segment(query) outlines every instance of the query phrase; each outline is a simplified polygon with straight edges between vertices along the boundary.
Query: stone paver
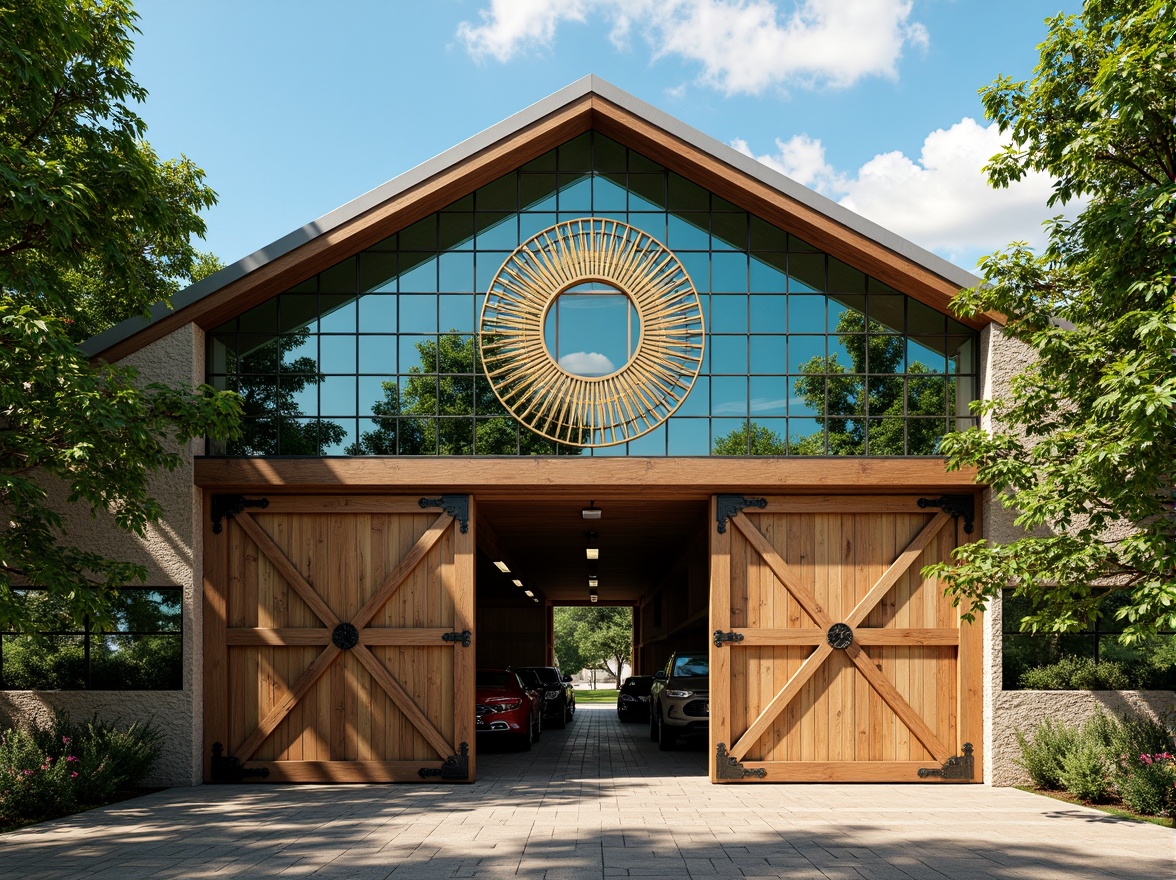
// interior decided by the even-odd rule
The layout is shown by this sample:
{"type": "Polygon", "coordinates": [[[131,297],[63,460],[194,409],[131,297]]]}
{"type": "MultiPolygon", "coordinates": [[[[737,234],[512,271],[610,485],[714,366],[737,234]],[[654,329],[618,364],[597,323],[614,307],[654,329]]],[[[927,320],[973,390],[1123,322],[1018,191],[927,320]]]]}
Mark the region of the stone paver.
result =
{"type": "Polygon", "coordinates": [[[1128,821],[1011,789],[933,785],[711,785],[705,777],[706,749],[700,744],[664,755],[649,741],[643,724],[620,725],[610,707],[583,706],[568,731],[548,730],[531,753],[478,753],[478,782],[470,786],[209,786],[174,789],[0,836],[0,880],[87,878],[345,878],[357,880],[512,877],[557,880],[589,878],[714,878],[769,877],[810,880],[1107,880],[1176,877],[1176,837],[1170,829],[1128,821]]]}

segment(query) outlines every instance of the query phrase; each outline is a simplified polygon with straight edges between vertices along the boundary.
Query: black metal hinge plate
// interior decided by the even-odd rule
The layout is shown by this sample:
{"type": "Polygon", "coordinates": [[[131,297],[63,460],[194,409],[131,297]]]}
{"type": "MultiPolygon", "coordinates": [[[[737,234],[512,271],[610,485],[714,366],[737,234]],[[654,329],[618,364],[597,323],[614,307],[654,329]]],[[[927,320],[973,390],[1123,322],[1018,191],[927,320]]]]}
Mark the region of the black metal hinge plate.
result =
{"type": "Polygon", "coordinates": [[[210,515],[213,533],[219,535],[222,531],[224,518],[241,514],[246,508],[257,508],[264,509],[269,506],[268,498],[248,499],[238,494],[216,494],[211,497],[210,515]]]}
{"type": "Polygon", "coordinates": [[[461,533],[468,533],[469,525],[469,495],[446,494],[436,498],[420,498],[418,504],[423,509],[434,507],[440,507],[449,515],[458,521],[461,533]]]}
{"type": "Polygon", "coordinates": [[[716,777],[721,780],[737,780],[750,777],[763,779],[767,776],[766,768],[747,769],[727,752],[726,743],[719,742],[716,748],[716,777]]]}
{"type": "Polygon", "coordinates": [[[716,496],[716,520],[718,533],[725,533],[728,519],[732,518],[744,508],[752,507],[762,509],[767,506],[767,500],[763,498],[750,498],[740,495],[721,494],[716,496]]]}
{"type": "Polygon", "coordinates": [[[470,648],[472,641],[472,632],[467,629],[460,632],[452,632],[444,633],[441,637],[443,641],[453,643],[460,643],[462,647],[470,648]]]}
{"type": "Polygon", "coordinates": [[[954,517],[963,519],[965,533],[970,534],[974,531],[975,499],[973,495],[945,495],[935,499],[925,498],[919,498],[917,503],[920,508],[939,508],[954,517]]]}
{"type": "Polygon", "coordinates": [[[418,774],[423,779],[436,777],[448,781],[469,781],[469,747],[467,742],[461,742],[459,746],[459,754],[448,756],[440,768],[420,768],[418,774]]]}
{"type": "Polygon", "coordinates": [[[939,768],[919,768],[917,774],[921,779],[932,778],[939,778],[947,780],[974,780],[974,766],[973,747],[971,743],[964,743],[962,747],[962,756],[952,756],[939,768]]]}
{"type": "Polygon", "coordinates": [[[731,631],[725,632],[720,630],[716,630],[713,634],[713,641],[716,647],[721,647],[727,643],[738,643],[744,641],[744,634],[731,631]]]}

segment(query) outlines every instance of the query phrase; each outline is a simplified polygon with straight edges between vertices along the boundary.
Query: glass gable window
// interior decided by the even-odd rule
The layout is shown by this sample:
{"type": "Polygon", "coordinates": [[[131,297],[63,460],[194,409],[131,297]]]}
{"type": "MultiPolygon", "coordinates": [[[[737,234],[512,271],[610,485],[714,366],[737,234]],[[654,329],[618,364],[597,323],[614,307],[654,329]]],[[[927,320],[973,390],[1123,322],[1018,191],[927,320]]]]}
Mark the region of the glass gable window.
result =
{"type": "MultiPolygon", "coordinates": [[[[590,131],[215,329],[208,334],[208,381],[243,395],[246,415],[243,438],[208,450],[213,454],[256,456],[387,455],[935,455],[943,434],[975,424],[967,406],[977,395],[977,332],[843,263],[606,137],[590,131]],[[490,282],[518,244],[561,221],[588,216],[619,220],[652,235],[676,253],[700,295],[708,331],[702,369],[687,399],[665,423],[623,445],[590,449],[559,445],[524,428],[504,409],[483,374],[477,348],[478,314],[490,282]]],[[[542,333],[549,354],[577,376],[608,376],[632,356],[641,334],[640,321],[624,293],[595,282],[563,293],[547,312],[542,333]]]]}

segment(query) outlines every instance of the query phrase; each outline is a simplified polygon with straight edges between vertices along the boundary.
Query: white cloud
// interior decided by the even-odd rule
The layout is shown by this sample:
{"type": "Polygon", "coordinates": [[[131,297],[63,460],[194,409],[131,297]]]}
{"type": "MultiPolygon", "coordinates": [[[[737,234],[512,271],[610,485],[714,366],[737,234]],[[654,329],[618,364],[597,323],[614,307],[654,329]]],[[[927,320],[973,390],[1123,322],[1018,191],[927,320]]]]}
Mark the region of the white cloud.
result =
{"type": "Polygon", "coordinates": [[[589,16],[603,17],[610,25],[610,42],[621,49],[628,47],[632,32],[638,29],[654,60],[673,55],[701,66],[700,81],[725,93],[759,93],[771,87],[793,83],[844,88],[867,76],[895,77],[897,61],[907,46],[926,46],[929,38],[923,25],[910,20],[913,0],[798,0],[790,11],[782,12],[780,3],[767,0],[491,0],[489,10],[480,10],[481,24],[460,23],[457,34],[475,58],[490,56],[504,62],[522,51],[552,48],[559,25],[565,21],[586,22],[589,16]]]}
{"type": "Polygon", "coordinates": [[[504,64],[520,51],[551,47],[558,25],[567,20],[581,22],[585,21],[584,10],[585,3],[580,0],[491,0],[490,9],[478,11],[483,23],[476,25],[463,21],[458,25],[457,36],[465,43],[470,54],[477,60],[489,55],[504,64]]]}
{"type": "Polygon", "coordinates": [[[615,372],[616,368],[608,357],[601,353],[580,351],[565,354],[559,358],[559,366],[573,375],[589,377],[606,375],[615,372]]]}
{"type": "Polygon", "coordinates": [[[926,136],[917,160],[896,151],[878,154],[852,173],[840,171],[828,164],[822,143],[803,134],[777,141],[775,154],[756,156],[744,140],[732,141],[733,147],[835,200],[850,209],[920,245],[970,268],[979,257],[1021,239],[1040,249],[1047,239],[1041,222],[1060,212],[1046,206],[1051,190],[1051,180],[1044,174],[1033,174],[1006,189],[991,189],[981,168],[1004,146],[996,124],[985,127],[967,117],[949,128],[937,130],[926,136]]]}

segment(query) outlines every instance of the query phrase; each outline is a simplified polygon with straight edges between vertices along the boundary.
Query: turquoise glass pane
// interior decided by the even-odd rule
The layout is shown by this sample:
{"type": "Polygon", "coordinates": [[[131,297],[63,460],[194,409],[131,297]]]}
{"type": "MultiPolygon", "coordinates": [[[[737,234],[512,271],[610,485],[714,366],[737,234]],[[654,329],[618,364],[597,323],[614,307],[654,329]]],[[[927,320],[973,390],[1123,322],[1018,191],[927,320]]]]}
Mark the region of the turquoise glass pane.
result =
{"type": "Polygon", "coordinates": [[[788,401],[790,394],[788,377],[780,376],[751,376],[750,381],[750,412],[753,417],[760,416],[783,416],[788,414],[788,401]]]}
{"type": "MultiPolygon", "coordinates": [[[[748,298],[745,296],[716,294],[711,297],[711,325],[709,329],[712,333],[735,333],[746,334],[748,330],[748,298]]],[[[746,339],[741,336],[741,342],[745,347],[746,339]]]]}
{"type": "Polygon", "coordinates": [[[417,333],[436,332],[438,328],[437,323],[437,312],[438,298],[434,295],[401,294],[399,298],[399,316],[401,332],[417,333]]]}
{"type": "Polygon", "coordinates": [[[360,335],[358,340],[359,371],[363,373],[394,374],[397,368],[396,352],[397,337],[393,335],[360,335]]]}
{"type": "Polygon", "coordinates": [[[712,374],[726,374],[746,376],[748,369],[748,360],[747,337],[743,335],[734,335],[728,336],[716,335],[711,337],[710,352],[710,369],[712,374]]]}
{"type": "Polygon", "coordinates": [[[676,415],[667,422],[667,454],[671,456],[704,456],[709,454],[709,420],[704,418],[680,418],[676,415]]]}
{"type": "Polygon", "coordinates": [[[787,337],[782,335],[754,335],[749,338],[750,371],[753,374],[782,374],[787,372],[787,337]]]}
{"type": "Polygon", "coordinates": [[[474,236],[474,215],[472,211],[448,211],[440,213],[439,220],[439,229],[440,245],[441,249],[458,250],[467,250],[472,249],[474,236]]]}
{"type": "Polygon", "coordinates": [[[742,293],[748,291],[748,261],[745,253],[714,253],[711,257],[712,277],[711,286],[712,292],[727,292],[742,293]]]}
{"type": "Polygon", "coordinates": [[[558,211],[562,214],[570,213],[587,216],[592,211],[592,177],[585,175],[567,175],[560,173],[559,178],[559,190],[557,198],[558,211]]]}
{"type": "Polygon", "coordinates": [[[320,413],[325,416],[336,416],[355,415],[357,406],[357,378],[353,375],[340,375],[338,376],[324,376],[319,385],[319,399],[320,413]]]}
{"type": "Polygon", "coordinates": [[[474,262],[472,253],[448,253],[440,255],[439,261],[439,290],[444,293],[471,292],[474,284],[474,262]]]}
{"type": "Polygon", "coordinates": [[[819,372],[825,372],[826,338],[822,336],[790,336],[788,342],[788,361],[790,373],[801,373],[806,366],[819,372]]]}
{"type": "Polygon", "coordinates": [[[748,379],[743,376],[716,376],[711,378],[712,398],[712,413],[717,416],[745,416],[748,411],[748,379]]]}
{"type": "Polygon", "coordinates": [[[409,264],[402,272],[399,282],[400,293],[417,293],[436,292],[438,288],[437,273],[437,257],[422,257],[421,259],[411,259],[409,264]]]}
{"type": "Polygon", "coordinates": [[[707,250],[709,245],[709,233],[708,229],[709,219],[708,214],[690,214],[686,215],[670,214],[668,220],[667,246],[672,250],[707,250]]]}

